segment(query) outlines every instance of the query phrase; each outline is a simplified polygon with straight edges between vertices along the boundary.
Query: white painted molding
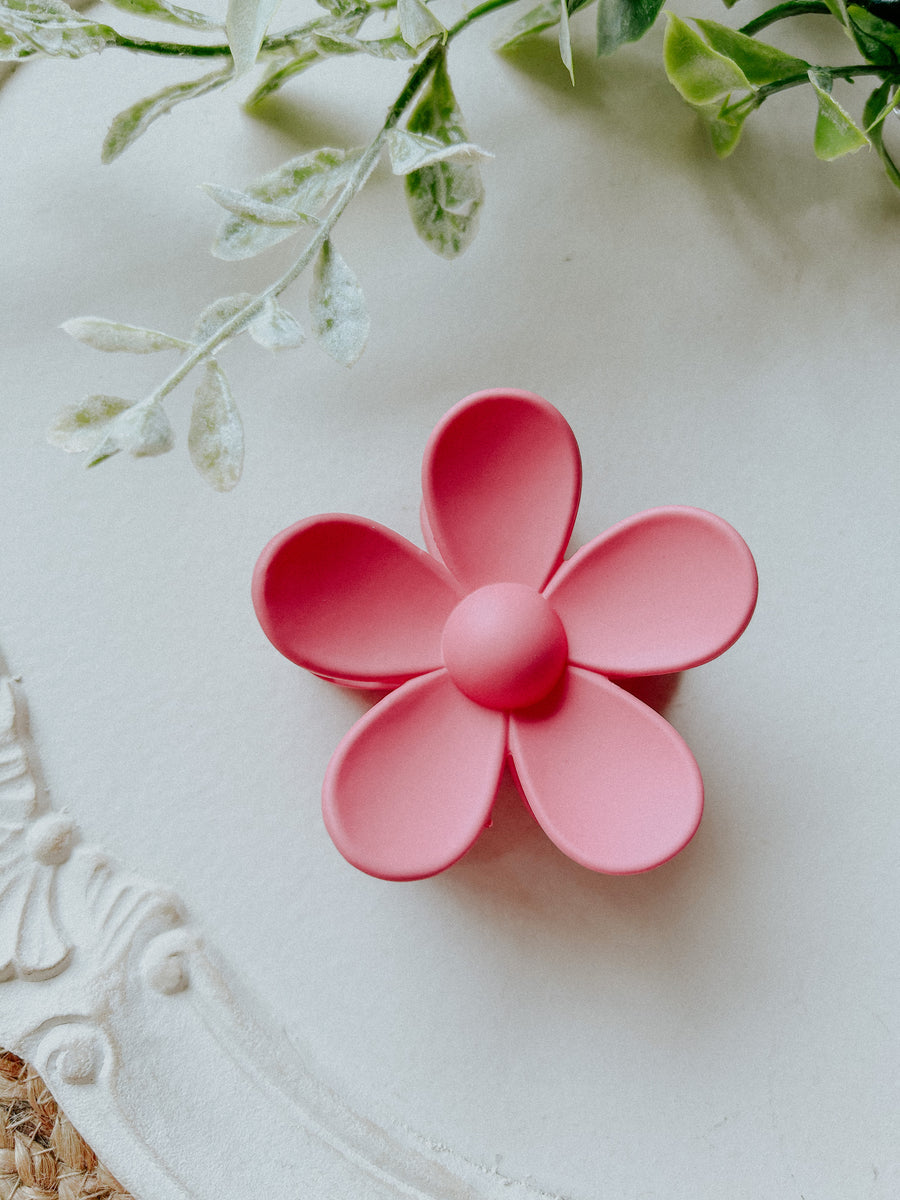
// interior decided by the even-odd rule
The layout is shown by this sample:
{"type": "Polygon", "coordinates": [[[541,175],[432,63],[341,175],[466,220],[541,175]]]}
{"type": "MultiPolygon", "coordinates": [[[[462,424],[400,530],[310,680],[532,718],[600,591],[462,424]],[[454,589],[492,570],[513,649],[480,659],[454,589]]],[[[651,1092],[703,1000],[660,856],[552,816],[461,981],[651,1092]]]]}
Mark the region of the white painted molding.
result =
{"type": "Polygon", "coordinates": [[[226,981],[178,898],[112,864],[102,853],[81,843],[74,817],[51,809],[38,782],[17,685],[0,677],[0,1043],[33,1063],[66,1113],[121,1182],[141,1200],[221,1200],[223,1173],[235,1198],[302,1195],[312,1200],[534,1200],[547,1194],[473,1164],[403,1128],[388,1128],[360,1115],[314,1077],[294,1045],[267,1028],[259,1006],[226,981]]]}

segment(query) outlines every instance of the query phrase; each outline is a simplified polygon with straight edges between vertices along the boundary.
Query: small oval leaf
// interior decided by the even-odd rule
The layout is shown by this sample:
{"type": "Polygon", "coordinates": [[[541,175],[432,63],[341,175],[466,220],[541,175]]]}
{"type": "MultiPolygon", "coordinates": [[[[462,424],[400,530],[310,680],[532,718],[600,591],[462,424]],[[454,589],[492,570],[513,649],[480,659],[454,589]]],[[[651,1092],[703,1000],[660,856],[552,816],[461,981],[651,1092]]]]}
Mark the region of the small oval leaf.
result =
{"type": "Polygon", "coordinates": [[[51,444],[71,453],[86,452],[96,447],[105,435],[114,418],[132,406],[133,402],[116,397],[104,395],[94,395],[79,403],[66,406],[59,413],[47,433],[47,439],[51,444]]]}
{"type": "MultiPolygon", "coordinates": [[[[206,307],[198,317],[191,334],[192,341],[197,344],[202,344],[219,332],[224,325],[254,301],[254,296],[249,293],[240,293],[235,295],[220,298],[206,307]]],[[[253,318],[254,313],[248,313],[243,321],[229,336],[233,337],[242,332],[253,318]]]]}
{"type": "Polygon", "coordinates": [[[370,323],[362,291],[355,277],[339,254],[333,248],[330,241],[325,241],[316,262],[310,294],[310,305],[313,331],[317,340],[330,356],[343,365],[351,366],[363,352],[369,333],[370,323]]]}
{"type": "Polygon", "coordinates": [[[135,354],[146,354],[169,350],[183,350],[189,348],[191,343],[159,331],[94,317],[68,319],[61,327],[67,334],[83,344],[104,352],[123,352],[135,354]]]}
{"type": "Polygon", "coordinates": [[[235,189],[213,184],[204,184],[200,187],[221,207],[244,220],[274,227],[287,227],[291,232],[316,223],[315,219],[282,206],[260,200],[247,193],[235,189]]]}
{"type": "MultiPolygon", "coordinates": [[[[255,200],[304,215],[313,216],[345,186],[357,164],[361,152],[324,147],[289,160],[247,187],[244,194],[255,200]]],[[[293,235],[295,230],[288,226],[267,225],[255,220],[232,215],[221,228],[213,247],[213,255],[227,261],[235,261],[254,256],[293,235]]]]}
{"type": "Polygon", "coordinates": [[[269,297],[257,316],[249,324],[249,335],[260,345],[267,349],[276,350],[297,348],[304,342],[304,335],[301,327],[291,313],[280,304],[276,298],[269,297]]]}
{"type": "Polygon", "coordinates": [[[730,58],[717,52],[680,18],[669,12],[663,52],[665,68],[669,79],[685,100],[694,105],[705,105],[726,99],[734,90],[752,90],[750,82],[739,66],[730,58]]]}
{"type": "Polygon", "coordinates": [[[203,380],[197,390],[192,411],[188,440],[189,453],[194,466],[207,483],[218,491],[229,491],[238,483],[242,472],[244,448],[242,423],[225,374],[213,359],[206,364],[203,380]]]}

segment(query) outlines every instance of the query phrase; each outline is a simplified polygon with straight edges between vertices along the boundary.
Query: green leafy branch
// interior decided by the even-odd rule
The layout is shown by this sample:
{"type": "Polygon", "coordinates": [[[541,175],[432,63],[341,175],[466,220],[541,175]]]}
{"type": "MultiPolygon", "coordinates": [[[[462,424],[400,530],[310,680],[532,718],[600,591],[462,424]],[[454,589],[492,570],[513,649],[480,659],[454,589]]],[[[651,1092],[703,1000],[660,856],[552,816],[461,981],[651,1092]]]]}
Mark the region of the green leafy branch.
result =
{"type": "MultiPolygon", "coordinates": [[[[449,259],[463,252],[475,236],[484,194],[479,164],[488,154],[470,141],[449,77],[448,52],[458,37],[482,18],[518,0],[484,0],[447,28],[424,0],[318,0],[322,14],[279,33],[268,30],[278,0],[230,0],[224,24],[166,0],[108,0],[114,8],[190,31],[190,41],[130,37],[59,0],[0,0],[0,63],[44,57],[78,58],[107,49],[203,61],[213,70],[167,87],[130,105],[113,120],[101,149],[104,162],[117,158],[160,117],[184,102],[219,89],[256,68],[262,73],[247,103],[251,107],[321,62],[349,54],[410,63],[406,82],[368,145],[354,149],[324,147],[291,159],[243,189],[208,183],[204,190],[225,215],[212,251],[223,260],[240,261],[301,237],[304,245],[272,283],[256,294],[236,293],[208,304],[185,337],[96,317],[81,317],[63,325],[73,338],[99,351],[138,354],[174,352],[180,361],[151,393],[138,401],[98,394],[63,409],[50,429],[50,440],[67,451],[84,452],[92,466],[124,451],[138,458],[161,454],[175,443],[164,402],[189,375],[198,375],[187,443],[193,463],[209,485],[224,492],[239,481],[243,458],[243,426],[220,356],[228,344],[243,334],[272,352],[296,348],[305,341],[299,320],[282,302],[283,293],[309,270],[309,323],[314,341],[338,362],[350,366],[364,350],[370,321],[360,283],[333,243],[334,228],[384,155],[403,182],[412,222],[428,248],[449,259]]],[[[707,125],[715,152],[724,157],[734,152],[748,118],[774,94],[808,86],[817,100],[812,149],[827,162],[870,144],[876,148],[890,181],[900,188],[900,172],[885,143],[885,122],[900,104],[900,0],[784,0],[737,29],[706,19],[689,23],[669,12],[663,44],[664,67],[674,87],[707,125]],[[833,65],[810,62],[758,38],[758,34],[786,20],[811,14],[839,22],[855,51],[855,61],[833,65]],[[855,119],[833,95],[835,81],[872,81],[861,115],[855,119]]],[[[571,20],[579,11],[596,4],[597,54],[608,55],[644,36],[660,15],[663,0],[541,0],[518,17],[496,45],[505,50],[555,29],[562,64],[574,81],[571,20]]]]}
{"type": "MultiPolygon", "coordinates": [[[[900,27],[867,8],[834,0],[817,3],[806,0],[789,0],[770,9],[737,31],[710,20],[694,20],[695,29],[673,14],[669,14],[664,43],[664,63],[670,81],[707,124],[714,148],[721,157],[729,156],[738,144],[746,119],[773,95],[797,87],[810,86],[817,100],[817,115],[813,133],[814,152],[822,161],[832,161],[872,143],[877,149],[891,182],[900,187],[900,174],[884,143],[884,123],[900,102],[900,27]],[[781,20],[811,13],[838,19],[863,60],[839,65],[813,64],[758,39],[755,34],[781,20]],[[871,77],[875,84],[865,103],[859,123],[832,95],[835,80],[855,81],[871,77]]],[[[890,9],[890,1],[871,6],[890,9]]]]}
{"type": "MultiPolygon", "coordinates": [[[[468,140],[447,70],[447,48],[473,22],[513,0],[486,0],[448,29],[418,0],[398,0],[398,32],[375,43],[358,37],[360,18],[368,14],[355,7],[349,24],[344,10],[292,39],[292,57],[270,68],[251,100],[268,94],[315,59],[331,54],[335,36],[341,52],[363,52],[396,59],[425,48],[371,143],[357,150],[323,148],[290,160],[243,191],[207,184],[208,195],[228,213],[213,249],[218,256],[231,261],[251,257],[306,229],[310,233],[303,249],[284,273],[259,294],[222,297],[204,310],[187,339],[96,317],[78,318],[63,326],[71,336],[98,350],[134,353],[181,352],[182,361],[149,396],[137,402],[98,394],[62,410],[50,431],[50,440],[68,451],[87,452],[89,465],[96,465],[122,450],[140,458],[168,452],[175,440],[162,402],[195,368],[203,368],[192,411],[188,441],[192,462],[204,478],[217,490],[230,490],[241,476],[244,433],[226,375],[217,357],[228,342],[245,331],[259,344],[275,351],[299,346],[305,339],[299,323],[278,298],[307,268],[312,267],[309,304],[313,335],[322,348],[340,363],[350,366],[364,350],[370,321],[359,282],[332,243],[332,230],[347,206],[362,189],[385,150],[394,173],[405,178],[409,207],[416,229],[434,251],[450,258],[462,252],[474,237],[483,191],[477,162],[489,154],[468,140]]],[[[104,144],[107,159],[120,152],[174,99],[186,98],[181,84],[134,106],[116,118],[104,144]]]]}

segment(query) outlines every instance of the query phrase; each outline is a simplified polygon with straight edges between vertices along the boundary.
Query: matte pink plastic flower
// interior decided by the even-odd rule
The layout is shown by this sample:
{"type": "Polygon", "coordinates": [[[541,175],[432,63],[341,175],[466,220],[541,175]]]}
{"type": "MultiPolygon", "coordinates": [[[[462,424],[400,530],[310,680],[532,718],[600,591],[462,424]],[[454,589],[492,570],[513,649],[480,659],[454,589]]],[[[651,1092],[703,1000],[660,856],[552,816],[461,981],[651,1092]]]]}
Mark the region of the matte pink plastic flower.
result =
{"type": "Polygon", "coordinates": [[[674,673],[713,659],[742,633],[756,604],[757,576],[750,550],[728,523],[704,511],[686,507],[655,508],[621,522],[563,561],[580,497],[581,465],[574,435],[562,415],[542,398],[520,391],[487,391],[469,397],[449,411],[431,435],[424,458],[422,525],[429,554],[383,526],[358,517],[331,514],[304,520],[276,537],[263,552],[254,574],[253,601],[264,632],[283,655],[317,674],[347,686],[392,689],[344,737],[330,762],[323,788],[324,821],[338,849],[355,866],[382,879],[417,879],[440,872],[462,856],[486,825],[507,760],[535,818],[562,852],[592,870],[617,874],[645,871],[673,857],[694,835],[703,809],[700,770],[682,738],[662,717],[609,679],[674,673]]]}

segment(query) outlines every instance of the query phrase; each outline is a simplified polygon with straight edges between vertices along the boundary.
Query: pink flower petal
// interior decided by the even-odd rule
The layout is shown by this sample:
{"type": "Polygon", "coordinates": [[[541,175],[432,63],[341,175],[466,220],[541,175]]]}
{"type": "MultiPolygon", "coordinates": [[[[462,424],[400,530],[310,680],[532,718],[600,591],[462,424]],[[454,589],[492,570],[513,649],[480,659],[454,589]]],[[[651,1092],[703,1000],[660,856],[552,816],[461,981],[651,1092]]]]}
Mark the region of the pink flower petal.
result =
{"type": "Polygon", "coordinates": [[[451,865],[472,845],[489,818],[505,759],[507,719],[502,713],[478,706],[462,695],[443,669],[406,683],[375,706],[346,734],[329,765],[323,789],[323,810],[326,826],[338,849],[352,865],[372,875],[389,880],[418,879],[433,875],[451,865]]]}
{"type": "Polygon", "coordinates": [[[442,565],[391,530],[363,518],[327,514],[298,523],[274,538],[261,555],[253,576],[253,602],[263,630],[279,651],[292,661],[336,681],[365,686],[389,687],[441,666],[441,635],[444,623],[460,598],[456,586],[442,565]]]}
{"type": "Polygon", "coordinates": [[[613,874],[639,873],[668,861],[690,840],[699,825],[703,804],[703,782],[693,756],[677,732],[659,715],[600,675],[571,667],[557,691],[539,706],[510,715],[509,745],[518,779],[536,819],[558,847],[572,859],[593,870],[613,874]]]}
{"type": "Polygon", "coordinates": [[[582,548],[562,567],[544,593],[562,620],[568,639],[570,661],[603,673],[635,676],[675,672],[713,659],[729,647],[745,629],[758,597],[755,563],[745,543],[729,524],[704,510],[675,506],[650,510],[623,521],[582,548]]]}
{"type": "Polygon", "coordinates": [[[475,394],[460,402],[444,417],[431,435],[423,463],[424,529],[452,574],[469,590],[494,582],[521,582],[540,589],[562,559],[575,518],[581,487],[580,458],[572,430],[558,411],[541,398],[522,391],[490,391],[475,394]]]}

